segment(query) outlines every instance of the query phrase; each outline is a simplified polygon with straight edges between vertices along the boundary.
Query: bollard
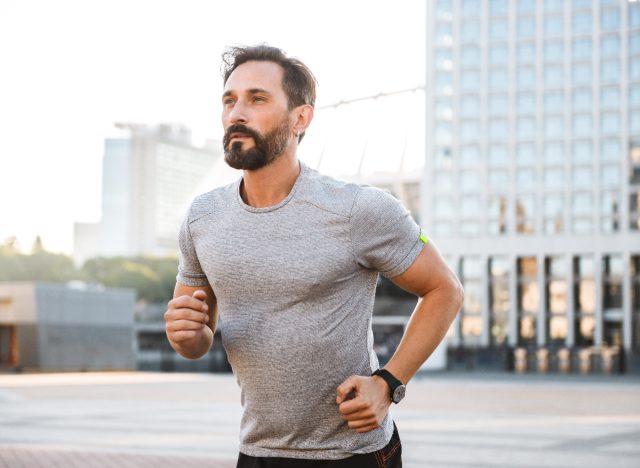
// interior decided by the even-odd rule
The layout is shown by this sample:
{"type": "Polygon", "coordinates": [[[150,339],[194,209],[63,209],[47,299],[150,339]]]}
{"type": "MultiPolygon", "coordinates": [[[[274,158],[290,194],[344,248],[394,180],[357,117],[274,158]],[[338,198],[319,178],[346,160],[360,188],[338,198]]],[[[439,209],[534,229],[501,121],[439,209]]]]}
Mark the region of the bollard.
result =
{"type": "Polygon", "coordinates": [[[567,374],[571,372],[571,353],[569,349],[565,348],[561,348],[558,352],[558,368],[559,372],[567,374]]]}
{"type": "Polygon", "coordinates": [[[548,349],[544,348],[539,348],[536,353],[536,359],[537,369],[538,373],[547,373],[549,370],[549,353],[548,349]]]}
{"type": "Polygon", "coordinates": [[[515,362],[515,371],[519,373],[523,373],[527,371],[527,350],[524,348],[518,348],[514,350],[515,362]]]}

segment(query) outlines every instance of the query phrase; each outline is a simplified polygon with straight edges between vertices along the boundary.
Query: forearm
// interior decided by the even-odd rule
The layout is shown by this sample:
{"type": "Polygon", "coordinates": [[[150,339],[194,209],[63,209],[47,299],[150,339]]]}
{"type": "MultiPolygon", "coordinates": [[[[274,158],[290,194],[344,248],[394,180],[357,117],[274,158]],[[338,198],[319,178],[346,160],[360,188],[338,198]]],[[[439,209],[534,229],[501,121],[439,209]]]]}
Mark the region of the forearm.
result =
{"type": "Polygon", "coordinates": [[[434,351],[446,334],[462,303],[462,290],[457,287],[447,287],[449,288],[434,289],[420,298],[411,316],[402,339],[395,353],[385,367],[388,371],[405,384],[410,380],[420,367],[434,351]]]}
{"type": "Polygon", "coordinates": [[[179,342],[179,343],[170,339],[169,340],[170,345],[177,353],[186,358],[191,359],[198,359],[208,353],[212,346],[213,342],[214,333],[209,326],[206,326],[198,331],[193,338],[179,342]]]}

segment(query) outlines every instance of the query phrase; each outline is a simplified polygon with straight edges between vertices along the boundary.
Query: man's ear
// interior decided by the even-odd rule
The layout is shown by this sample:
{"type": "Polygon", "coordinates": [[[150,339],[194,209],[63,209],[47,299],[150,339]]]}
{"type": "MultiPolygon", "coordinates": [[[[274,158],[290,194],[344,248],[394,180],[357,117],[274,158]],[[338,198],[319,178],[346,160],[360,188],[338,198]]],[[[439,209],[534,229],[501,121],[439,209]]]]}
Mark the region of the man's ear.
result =
{"type": "Polygon", "coordinates": [[[295,132],[299,135],[305,132],[308,127],[313,119],[314,115],[314,108],[310,105],[303,105],[298,107],[294,110],[295,114],[295,122],[293,127],[295,132]]]}

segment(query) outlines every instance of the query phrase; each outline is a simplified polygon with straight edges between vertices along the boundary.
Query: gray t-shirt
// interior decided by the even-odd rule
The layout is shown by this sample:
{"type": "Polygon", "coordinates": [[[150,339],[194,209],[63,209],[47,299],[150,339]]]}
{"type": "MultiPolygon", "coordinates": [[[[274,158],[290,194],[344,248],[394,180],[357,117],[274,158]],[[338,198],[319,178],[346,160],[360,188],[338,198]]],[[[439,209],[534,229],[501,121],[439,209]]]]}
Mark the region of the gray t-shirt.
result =
{"type": "Polygon", "coordinates": [[[178,282],[190,286],[211,285],[218,301],[222,341],[240,387],[243,410],[240,434],[240,451],[250,456],[316,459],[338,459],[379,450],[390,440],[394,427],[388,415],[380,428],[364,433],[358,433],[349,428],[339,413],[335,389],[350,375],[370,376],[379,366],[374,350],[371,322],[378,271],[391,278],[405,271],[421,252],[420,230],[406,209],[388,193],[375,188],[339,181],[323,175],[301,163],[301,172],[289,195],[274,207],[257,208],[244,204],[239,191],[241,180],[199,196],[193,201],[179,234],[180,256],[178,282]]]}

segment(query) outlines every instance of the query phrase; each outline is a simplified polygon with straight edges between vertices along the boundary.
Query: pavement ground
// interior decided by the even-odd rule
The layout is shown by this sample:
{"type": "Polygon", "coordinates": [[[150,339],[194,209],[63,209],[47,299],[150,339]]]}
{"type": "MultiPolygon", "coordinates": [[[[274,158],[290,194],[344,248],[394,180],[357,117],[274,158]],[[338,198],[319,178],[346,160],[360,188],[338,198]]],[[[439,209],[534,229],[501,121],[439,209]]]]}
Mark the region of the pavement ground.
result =
{"type": "MultiPolygon", "coordinates": [[[[111,373],[18,374],[0,375],[0,468],[157,468],[234,467],[238,451],[238,431],[241,413],[239,392],[233,376],[216,374],[171,374],[131,372],[111,373]]],[[[391,409],[403,443],[404,468],[441,467],[521,467],[640,468],[640,378],[628,376],[580,376],[461,373],[431,373],[416,376],[410,383],[405,401],[391,409]]]]}

